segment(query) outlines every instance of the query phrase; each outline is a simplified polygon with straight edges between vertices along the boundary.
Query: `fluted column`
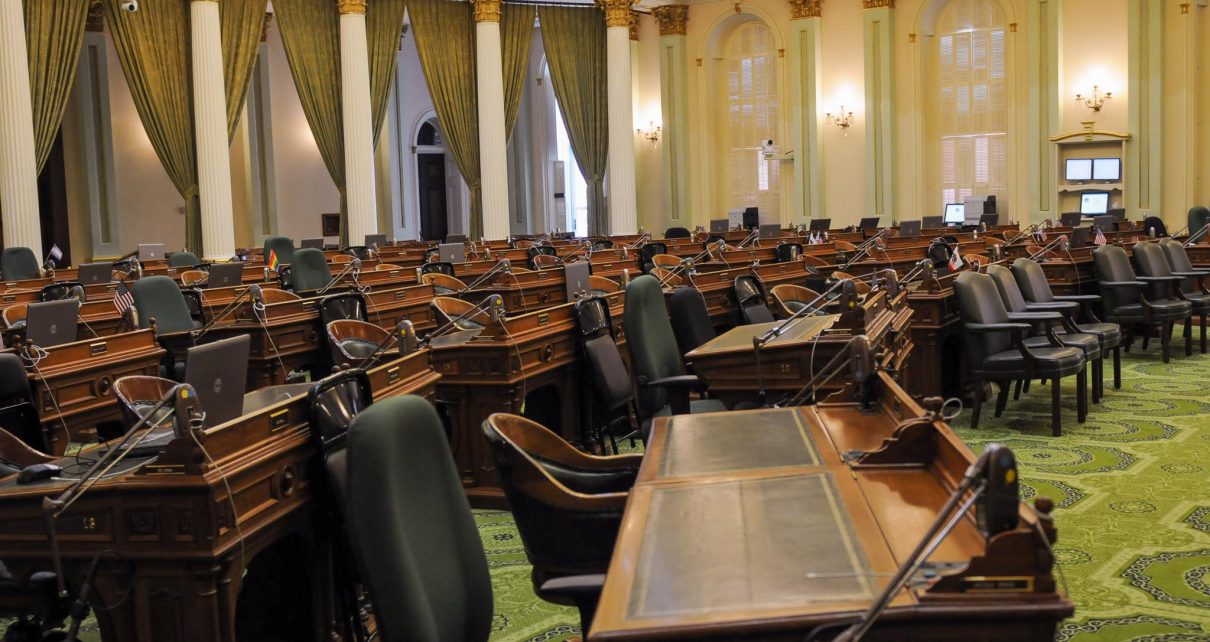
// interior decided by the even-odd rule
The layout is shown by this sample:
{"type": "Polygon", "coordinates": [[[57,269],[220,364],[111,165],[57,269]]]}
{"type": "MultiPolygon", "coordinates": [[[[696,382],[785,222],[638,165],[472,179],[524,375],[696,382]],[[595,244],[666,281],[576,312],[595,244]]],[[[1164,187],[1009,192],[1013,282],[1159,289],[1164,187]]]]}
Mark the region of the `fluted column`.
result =
{"type": "Polygon", "coordinates": [[[502,0],[474,0],[474,16],[476,24],[476,70],[483,231],[482,236],[487,239],[501,239],[510,235],[507,148],[504,108],[503,68],[500,25],[502,0]]]}
{"type": "Polygon", "coordinates": [[[602,0],[607,28],[607,49],[608,141],[608,199],[611,234],[634,234],[637,230],[637,220],[631,62],[630,45],[631,6],[634,0],[602,0]]]}
{"type": "Polygon", "coordinates": [[[37,255],[42,251],[31,93],[22,0],[0,0],[0,115],[0,207],[3,211],[2,217],[3,243],[5,247],[23,246],[31,248],[37,255]]]}
{"type": "Polygon", "coordinates": [[[235,251],[231,172],[228,143],[219,4],[217,0],[191,0],[191,38],[194,103],[194,121],[197,155],[198,181],[203,256],[204,260],[225,260],[232,257],[235,251]]]}
{"type": "Polygon", "coordinates": [[[688,93],[687,19],[689,11],[688,5],[664,5],[652,9],[652,14],[659,26],[659,39],[663,158],[665,185],[663,203],[667,226],[692,226],[690,202],[689,178],[688,93]]]}
{"type": "Polygon", "coordinates": [[[822,147],[820,143],[818,110],[821,82],[822,9],[820,0],[789,0],[791,16],[790,85],[795,158],[793,166],[795,192],[790,213],[783,214],[782,222],[793,224],[805,223],[810,218],[823,216],[823,188],[822,147]]]}
{"type": "Polygon", "coordinates": [[[377,233],[376,195],[373,152],[373,133],[366,21],[366,0],[339,0],[342,102],[342,115],[345,168],[347,222],[344,242],[350,245],[363,244],[365,235],[377,233]]]}
{"type": "Polygon", "coordinates": [[[867,185],[864,215],[882,217],[884,222],[898,221],[894,206],[894,169],[895,157],[894,130],[895,106],[893,53],[894,43],[894,12],[895,0],[863,0],[866,124],[866,163],[867,185]]]}

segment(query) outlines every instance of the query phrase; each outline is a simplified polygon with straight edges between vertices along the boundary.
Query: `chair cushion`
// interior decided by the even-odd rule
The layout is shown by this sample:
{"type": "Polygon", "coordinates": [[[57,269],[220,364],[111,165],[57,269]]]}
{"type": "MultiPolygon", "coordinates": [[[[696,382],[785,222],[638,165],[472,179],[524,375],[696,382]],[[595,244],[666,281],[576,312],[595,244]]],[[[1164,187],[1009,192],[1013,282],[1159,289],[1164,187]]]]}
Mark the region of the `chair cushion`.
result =
{"type": "Polygon", "coordinates": [[[355,358],[366,358],[373,354],[378,346],[375,343],[361,339],[345,339],[340,341],[341,349],[347,354],[355,358]]]}
{"type": "MultiPolygon", "coordinates": [[[[1082,333],[1078,334],[1063,333],[1057,335],[1063,346],[1081,349],[1088,358],[1096,358],[1099,354],[1101,344],[1095,335],[1082,333]]],[[[1044,336],[1025,338],[1025,345],[1031,349],[1050,347],[1049,340],[1044,336]]]]}
{"type": "MultiPolygon", "coordinates": [[[[1188,317],[1192,311],[1192,306],[1189,302],[1177,300],[1158,300],[1151,303],[1153,310],[1153,316],[1158,320],[1170,320],[1188,317]]],[[[1116,307],[1108,316],[1133,321],[1143,321],[1142,303],[1133,303],[1116,307]]]]}
{"type": "Polygon", "coordinates": [[[1200,311],[1210,309],[1210,295],[1200,292],[1187,292],[1183,293],[1185,297],[1190,303],[1194,311],[1200,311]]]}
{"type": "MultiPolygon", "coordinates": [[[[1084,366],[1085,360],[1084,353],[1074,348],[1064,347],[1042,347],[1029,350],[1039,359],[1034,375],[1041,376],[1064,376],[1078,372],[1084,366]]],[[[1009,350],[992,354],[985,359],[980,370],[985,378],[1001,377],[1006,378],[1018,378],[1025,374],[1025,360],[1017,350],[1009,350]]]]}
{"type": "Polygon", "coordinates": [[[1081,332],[1097,335],[1106,347],[1113,347],[1120,344],[1122,335],[1120,326],[1113,323],[1089,323],[1085,324],[1076,324],[1081,332]]]}
{"type": "MultiPolygon", "coordinates": [[[[159,400],[147,401],[137,400],[131,402],[131,409],[135,411],[140,418],[147,417],[159,400]]],[[[151,425],[156,426],[165,425],[171,421],[173,410],[172,405],[166,405],[158,410],[152,420],[151,425]]]]}

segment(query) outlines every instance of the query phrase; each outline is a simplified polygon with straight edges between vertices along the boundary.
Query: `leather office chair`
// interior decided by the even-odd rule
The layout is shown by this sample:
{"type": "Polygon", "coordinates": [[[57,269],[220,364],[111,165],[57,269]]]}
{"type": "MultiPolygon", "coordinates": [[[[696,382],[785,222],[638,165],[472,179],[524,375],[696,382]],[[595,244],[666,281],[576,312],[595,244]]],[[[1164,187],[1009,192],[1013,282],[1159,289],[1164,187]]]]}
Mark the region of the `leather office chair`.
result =
{"type": "MultiPolygon", "coordinates": [[[[1015,319],[1014,315],[1027,312],[1057,312],[1061,316],[1053,322],[1044,323],[1045,331],[1040,334],[1025,339],[1025,345],[1030,348],[1042,348],[1051,346],[1051,329],[1062,345],[1083,350],[1086,362],[1091,364],[1093,381],[1092,392],[1093,404],[1100,401],[1100,388],[1096,383],[1103,375],[1103,354],[1099,337],[1093,334],[1080,332],[1070,317],[1079,306],[1075,302],[1030,303],[1025,299],[1010,269],[999,265],[988,266],[986,274],[992,277],[1011,320],[1015,319]],[[1061,324],[1061,332],[1051,324],[1061,324]]],[[[1014,399],[1020,394],[1016,392],[1014,399]]]]}
{"type": "Polygon", "coordinates": [[[433,285],[435,295],[440,296],[454,295],[466,288],[466,284],[455,277],[437,272],[429,272],[421,275],[420,280],[421,284],[433,285]]]}
{"type": "Polygon", "coordinates": [[[390,332],[374,324],[354,319],[328,321],[325,327],[332,358],[333,364],[343,366],[355,366],[373,354],[380,346],[384,346],[381,361],[388,360],[398,355],[398,346],[392,343],[393,337],[390,332]]]}
{"type": "MultiPolygon", "coordinates": [[[[433,298],[430,304],[438,320],[438,327],[444,326],[476,306],[473,304],[456,298],[439,296],[433,298]]],[[[468,330],[486,327],[490,320],[488,313],[479,310],[458,321],[457,326],[460,330],[468,330]]]]}
{"type": "Polygon", "coordinates": [[[799,260],[803,253],[803,247],[801,243],[782,242],[775,248],[775,258],[776,262],[791,262],[799,260]]]}
{"type": "Polygon", "coordinates": [[[359,292],[343,292],[337,294],[329,295],[322,298],[318,305],[321,323],[326,327],[331,321],[354,319],[352,320],[364,321],[368,319],[366,298],[359,292]]]}
{"type": "Polygon", "coordinates": [[[168,267],[193,267],[201,264],[203,262],[194,254],[187,251],[173,252],[168,258],[168,267]]]}
{"type": "Polygon", "coordinates": [[[648,242],[639,249],[639,261],[641,269],[645,274],[650,272],[652,267],[656,267],[652,261],[653,257],[659,254],[668,254],[667,244],[660,242],[648,242]]]}
{"type": "Polygon", "coordinates": [[[720,242],[721,240],[726,248],[727,244],[725,236],[718,234],[712,234],[707,237],[707,240],[703,242],[703,250],[707,250],[717,248],[719,240],[720,242]]]}
{"type": "Polygon", "coordinates": [[[356,246],[351,246],[343,248],[342,251],[349,256],[363,260],[368,260],[372,257],[372,253],[369,247],[362,245],[358,245],[356,246]]]}
{"type": "MultiPolygon", "coordinates": [[[[1188,214],[1188,233],[1191,235],[1195,234],[1210,222],[1210,208],[1203,206],[1196,206],[1189,209],[1188,214]]],[[[1202,239],[1205,240],[1205,235],[1202,239]]]]}
{"type": "Polygon", "coordinates": [[[592,241],[592,251],[599,251],[604,250],[613,249],[614,245],[612,241],[607,239],[599,239],[592,241]]]}
{"type": "Polygon", "coordinates": [[[186,331],[201,327],[203,322],[194,318],[190,311],[185,295],[170,277],[159,275],[145,277],[133,282],[130,288],[134,301],[133,306],[137,312],[138,327],[143,328],[150,328],[151,320],[155,320],[157,333],[164,334],[186,331]]]}
{"type": "MultiPolygon", "coordinates": [[[[1104,245],[1093,251],[1094,265],[1103,302],[1103,312],[1106,320],[1120,325],[1126,333],[1125,346],[1127,353],[1133,340],[1133,329],[1136,324],[1146,325],[1145,338],[1154,326],[1159,325],[1161,329],[1161,341],[1164,363],[1168,362],[1172,326],[1177,321],[1186,321],[1186,352],[1192,354],[1190,326],[1187,322],[1192,316],[1192,306],[1188,301],[1158,297],[1147,292],[1150,283],[1166,285],[1170,282],[1165,279],[1154,280],[1149,277],[1137,277],[1124,250],[1116,245],[1104,245]]],[[[1140,245],[1147,245],[1142,243],[1135,246],[1136,257],[1140,245]]]]}
{"type": "Polygon", "coordinates": [[[30,447],[39,451],[46,452],[49,448],[40,424],[39,414],[24,364],[18,354],[8,353],[0,353],[0,426],[30,447]]]}
{"type": "Polygon", "coordinates": [[[65,300],[71,298],[77,298],[82,305],[86,300],[86,294],[83,284],[77,281],[64,281],[53,283],[42,287],[39,294],[39,300],[43,302],[65,300]]]}
{"type": "MultiPolygon", "coordinates": [[[[113,391],[118,400],[127,430],[148,415],[154,407],[177,383],[167,378],[135,375],[118,378],[113,385],[113,391]]],[[[173,425],[174,413],[172,404],[167,404],[156,412],[149,424],[153,428],[173,425]]]]}
{"type": "Polygon", "coordinates": [[[813,268],[825,267],[825,266],[829,265],[827,261],[816,256],[805,254],[802,257],[804,263],[813,268]]]}
{"type": "Polygon", "coordinates": [[[302,298],[295,293],[275,288],[262,288],[262,297],[266,305],[298,300],[302,298]]]}
{"type": "Polygon", "coordinates": [[[658,267],[652,267],[649,271],[649,275],[657,279],[662,285],[662,287],[671,288],[682,287],[686,280],[679,274],[674,273],[672,270],[658,267]]]}
{"type": "Polygon", "coordinates": [[[344,265],[352,262],[357,257],[347,254],[337,254],[332,256],[329,260],[332,265],[344,265]]]}
{"type": "MultiPolygon", "coordinates": [[[[53,463],[59,458],[48,454],[32,447],[7,430],[0,428],[0,452],[5,452],[5,458],[0,461],[0,478],[14,475],[20,472],[22,468],[41,463],[53,463]]],[[[0,586],[5,582],[4,575],[6,569],[0,565],[0,586]]],[[[53,591],[47,595],[54,595],[53,591]]]]}
{"type": "Polygon", "coordinates": [[[756,274],[744,274],[736,277],[733,283],[733,291],[739,306],[742,324],[752,324],[773,322],[775,320],[772,312],[768,306],[768,297],[764,284],[756,274]]]}
{"type": "Polygon", "coordinates": [[[603,296],[621,291],[621,283],[608,278],[595,275],[590,275],[588,281],[588,294],[591,296],[603,296]]]}
{"type": "Polygon", "coordinates": [[[1035,244],[1027,244],[1025,247],[1025,251],[1028,256],[1035,256],[1045,261],[1056,260],[1062,258],[1055,250],[1043,250],[1043,247],[1035,244]]]}
{"type": "Polygon", "coordinates": [[[1157,242],[1165,257],[1173,275],[1182,277],[1179,286],[1182,297],[1190,302],[1194,313],[1199,316],[1200,326],[1200,353],[1207,354],[1207,316],[1210,311],[1210,292],[1205,285],[1205,277],[1210,275],[1210,271],[1195,269],[1182,243],[1170,238],[1165,238],[1157,242]]]}
{"type": "Polygon", "coordinates": [[[651,262],[653,266],[670,270],[678,267],[681,263],[681,259],[675,255],[665,254],[659,254],[651,257],[651,262]]]}
{"type": "Polygon", "coordinates": [[[186,270],[180,273],[180,279],[183,287],[204,287],[207,285],[209,273],[202,270],[186,270]]]}
{"type": "Polygon", "coordinates": [[[1163,237],[1168,235],[1165,223],[1162,219],[1156,216],[1148,216],[1144,218],[1142,226],[1144,233],[1150,236],[1163,237]]]}
{"type": "Polygon", "coordinates": [[[983,269],[992,264],[991,259],[985,255],[976,253],[972,253],[968,254],[963,254],[961,258],[967,266],[973,269],[983,269]]]}
{"type": "Polygon", "coordinates": [[[332,279],[332,274],[323,251],[315,248],[304,248],[295,251],[291,268],[292,288],[294,292],[310,292],[318,290],[329,284],[332,279]]]}
{"type": "Polygon", "coordinates": [[[851,252],[856,251],[857,247],[852,243],[841,240],[835,239],[831,241],[836,251],[841,252],[851,252]]]}
{"type": "MultiPolygon", "coordinates": [[[[577,321],[580,350],[585,359],[592,384],[592,397],[584,406],[593,438],[588,441],[601,441],[604,451],[604,442],[599,438],[603,434],[607,434],[615,453],[619,453],[613,427],[622,422],[630,429],[630,411],[634,398],[631,379],[616,343],[608,301],[598,295],[591,295],[577,301],[574,308],[577,321]]],[[[623,437],[633,439],[634,434],[627,430],[623,437]]]]}
{"type": "Polygon", "coordinates": [[[667,301],[668,309],[673,331],[680,354],[684,355],[717,336],[701,291],[693,287],[681,287],[675,289],[667,301]]]}
{"type": "Polygon", "coordinates": [[[589,630],[599,597],[589,592],[573,595],[543,590],[550,580],[596,576],[603,581],[621,525],[624,508],[642,459],[641,455],[596,457],[582,453],[539,424],[517,415],[494,413],[483,423],[483,431],[493,450],[494,460],[529,561],[533,567],[532,578],[535,592],[540,598],[558,604],[573,604],[580,609],[582,631],[589,630]]]}
{"type": "MultiPolygon", "coordinates": [[[[1082,332],[1097,335],[1101,343],[1103,356],[1108,349],[1113,351],[1114,389],[1120,389],[1121,385],[1120,357],[1122,336],[1121,328],[1117,324],[1101,322],[1096,316],[1091,307],[1093,303],[1099,303],[1102,298],[1098,295],[1087,294],[1079,295],[1054,295],[1042,267],[1037,263],[1025,258],[1018,258],[1013,262],[1011,269],[1023,296],[1030,303],[1044,303],[1065,302],[1081,306],[1081,318],[1083,322],[1077,322],[1077,328],[1082,332]]],[[[1094,385],[1101,385],[1101,381],[1094,378],[1094,385]]]]}
{"type": "Polygon", "coordinates": [[[387,263],[379,263],[374,266],[374,271],[384,271],[399,270],[406,269],[402,265],[387,263]]]}
{"type": "Polygon", "coordinates": [[[420,275],[431,274],[442,274],[453,277],[456,276],[453,264],[448,262],[439,261],[425,262],[420,268],[420,275]]]}
{"type": "Polygon", "coordinates": [[[23,329],[26,324],[26,319],[28,304],[24,303],[12,304],[4,308],[2,314],[6,327],[10,329],[23,329]]]}
{"type": "MultiPolygon", "coordinates": [[[[561,264],[560,259],[556,256],[548,254],[536,254],[530,260],[530,264],[533,269],[540,270],[556,267],[561,264]]],[[[530,248],[534,249],[538,248],[530,248]]]]}
{"type": "Polygon", "coordinates": [[[538,242],[528,239],[513,239],[510,244],[511,249],[528,249],[537,246],[538,242]]]}
{"type": "Polygon", "coordinates": [[[671,227],[666,229],[664,236],[665,239],[671,239],[692,238],[692,233],[687,228],[681,227],[671,227]]]}
{"type": "Polygon", "coordinates": [[[432,247],[425,250],[422,259],[422,263],[425,264],[435,261],[440,257],[440,251],[438,247],[432,247]]]}
{"type": "Polygon", "coordinates": [[[33,251],[29,248],[23,247],[6,247],[0,255],[0,276],[9,281],[23,280],[41,278],[41,265],[33,251]]]}
{"type": "Polygon", "coordinates": [[[1060,402],[1061,398],[1061,378],[1077,374],[1077,415],[1080,422],[1084,421],[1087,403],[1086,367],[1084,351],[1059,345],[1056,338],[1049,347],[1032,348],[1025,346],[1025,336],[1034,323],[1048,322],[1060,317],[1056,312],[1032,312],[1015,314],[1012,322],[992,277],[978,272],[963,271],[954,281],[967,351],[970,363],[970,374],[976,389],[970,427],[977,428],[981,409],[984,382],[997,381],[1000,388],[996,409],[996,417],[1002,413],[1011,381],[1025,379],[1051,379],[1051,416],[1052,433],[1057,436],[1061,434],[1060,402]]]}
{"type": "Polygon", "coordinates": [[[727,408],[716,399],[697,399],[690,401],[690,391],[702,391],[704,386],[698,377],[687,373],[673,333],[663,293],[654,276],[642,275],[631,281],[626,289],[626,304],[624,314],[624,324],[638,388],[637,406],[642,424],[641,430],[644,437],[649,433],[651,420],[655,417],[676,414],[723,411],[727,408]]]}
{"type": "Polygon", "coordinates": [[[788,318],[818,297],[819,293],[806,287],[792,284],[779,284],[772,288],[771,293],[778,315],[784,318],[788,318]]]}
{"type": "Polygon", "coordinates": [[[280,264],[287,265],[292,264],[295,250],[292,240],[286,237],[278,236],[272,236],[265,239],[263,245],[263,254],[264,260],[267,264],[271,250],[275,253],[280,264]]]}
{"type": "MultiPolygon", "coordinates": [[[[1186,356],[1192,355],[1192,314],[1197,312],[1200,305],[1204,313],[1207,303],[1204,299],[1196,303],[1185,297],[1181,285],[1186,277],[1173,274],[1172,269],[1165,252],[1156,242],[1145,242],[1135,244],[1132,250],[1134,262],[1138,267],[1141,274],[1138,278],[1150,283],[1150,291],[1153,297],[1165,300],[1173,300],[1189,302],[1191,313],[1184,325],[1184,335],[1186,339],[1186,356]]],[[[1171,331],[1173,327],[1169,326],[1166,330],[1171,331]]]]}
{"type": "Polygon", "coordinates": [[[535,259],[539,256],[548,256],[557,258],[557,251],[553,246],[541,245],[533,245],[527,249],[527,266],[534,270],[541,269],[538,263],[535,259]]]}

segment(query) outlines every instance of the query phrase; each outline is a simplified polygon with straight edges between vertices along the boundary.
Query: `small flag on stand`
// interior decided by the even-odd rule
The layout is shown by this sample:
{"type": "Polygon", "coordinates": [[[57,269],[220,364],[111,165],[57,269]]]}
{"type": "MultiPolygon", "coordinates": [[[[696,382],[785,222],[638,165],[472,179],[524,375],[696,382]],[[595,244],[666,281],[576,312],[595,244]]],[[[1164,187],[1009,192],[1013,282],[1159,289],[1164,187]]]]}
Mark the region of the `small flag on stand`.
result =
{"type": "Polygon", "coordinates": [[[1094,244],[1098,246],[1102,246],[1106,244],[1107,240],[1101,228],[1097,226],[1096,230],[1096,234],[1094,240],[1094,244]]]}
{"type": "Polygon", "coordinates": [[[964,264],[964,262],[960,256],[959,246],[955,246],[952,254],[950,257],[948,265],[952,271],[958,271],[964,264]]]}
{"type": "Polygon", "coordinates": [[[266,262],[268,269],[277,272],[280,264],[275,251],[271,249],[268,257],[266,262]]]}
{"type": "Polygon", "coordinates": [[[124,280],[120,282],[115,290],[113,299],[114,305],[119,315],[123,314],[133,305],[134,301],[133,295],[127,286],[124,280]]]}
{"type": "Polygon", "coordinates": [[[63,255],[62,250],[58,248],[57,244],[53,244],[48,253],[48,256],[56,261],[62,260],[63,255]]]}

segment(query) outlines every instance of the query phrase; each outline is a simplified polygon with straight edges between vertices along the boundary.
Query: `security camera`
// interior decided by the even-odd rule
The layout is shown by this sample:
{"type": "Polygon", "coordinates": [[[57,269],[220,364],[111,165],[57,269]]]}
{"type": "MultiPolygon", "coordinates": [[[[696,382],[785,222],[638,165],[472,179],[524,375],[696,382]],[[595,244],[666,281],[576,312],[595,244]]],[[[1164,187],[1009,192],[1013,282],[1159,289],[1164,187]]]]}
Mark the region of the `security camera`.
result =
{"type": "Polygon", "coordinates": [[[772,139],[767,139],[763,141],[763,147],[766,149],[770,149],[774,147],[774,140],[772,139]]]}
{"type": "Polygon", "coordinates": [[[121,10],[132,13],[138,11],[139,6],[137,0],[129,0],[121,3],[120,6],[121,10]]]}

